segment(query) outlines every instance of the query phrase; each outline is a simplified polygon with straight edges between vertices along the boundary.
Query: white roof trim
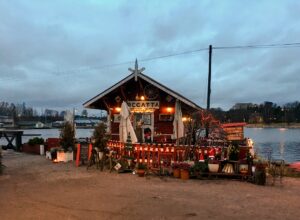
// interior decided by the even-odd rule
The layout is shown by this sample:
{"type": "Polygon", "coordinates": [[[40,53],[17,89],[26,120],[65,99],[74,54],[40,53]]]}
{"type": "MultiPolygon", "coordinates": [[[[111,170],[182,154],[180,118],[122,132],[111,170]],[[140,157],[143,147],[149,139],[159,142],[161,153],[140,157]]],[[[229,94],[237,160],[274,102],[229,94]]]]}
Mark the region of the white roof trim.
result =
{"type": "Polygon", "coordinates": [[[186,99],[181,96],[180,96],[164,86],[163,86],[148,78],[147,76],[140,74],[139,77],[140,77],[146,81],[154,85],[163,91],[171,95],[182,102],[188,105],[197,109],[199,109],[199,106],[198,106],[186,99]]]}
{"type": "MultiPolygon", "coordinates": [[[[169,89],[163,85],[155,81],[149,77],[143,74],[138,74],[138,78],[139,77],[150,83],[158,88],[163,91],[169,94],[175,98],[188,105],[196,109],[200,109],[202,108],[198,106],[194,103],[188,100],[182,96],[173,91],[169,89]]],[[[99,94],[85,103],[83,104],[85,108],[89,108],[90,105],[99,99],[103,97],[117,88],[131,79],[135,77],[135,75],[136,74],[132,73],[122,80],[114,85],[103,92],[99,94]]]]}

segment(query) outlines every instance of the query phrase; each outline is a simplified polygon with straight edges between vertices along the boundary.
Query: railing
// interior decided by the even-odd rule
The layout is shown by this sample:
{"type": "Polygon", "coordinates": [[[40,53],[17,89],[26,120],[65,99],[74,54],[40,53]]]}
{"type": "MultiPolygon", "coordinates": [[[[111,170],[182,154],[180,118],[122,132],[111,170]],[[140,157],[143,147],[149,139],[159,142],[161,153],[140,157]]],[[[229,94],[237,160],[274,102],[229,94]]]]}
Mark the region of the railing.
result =
{"type": "MultiPolygon", "coordinates": [[[[220,146],[190,146],[186,145],[166,144],[137,143],[131,145],[134,147],[134,155],[133,155],[135,162],[140,163],[145,163],[149,167],[153,166],[156,164],[173,161],[174,162],[181,162],[187,160],[187,158],[194,161],[198,160],[202,160],[206,157],[214,156],[216,153],[221,154],[226,158],[227,156],[227,148],[220,146]],[[223,152],[221,151],[223,147],[223,152]]],[[[125,147],[125,143],[119,141],[111,140],[108,143],[108,147],[112,150],[116,152],[116,158],[120,158],[126,154],[125,147]]],[[[244,159],[249,148],[247,147],[240,147],[239,159],[244,159]]]]}

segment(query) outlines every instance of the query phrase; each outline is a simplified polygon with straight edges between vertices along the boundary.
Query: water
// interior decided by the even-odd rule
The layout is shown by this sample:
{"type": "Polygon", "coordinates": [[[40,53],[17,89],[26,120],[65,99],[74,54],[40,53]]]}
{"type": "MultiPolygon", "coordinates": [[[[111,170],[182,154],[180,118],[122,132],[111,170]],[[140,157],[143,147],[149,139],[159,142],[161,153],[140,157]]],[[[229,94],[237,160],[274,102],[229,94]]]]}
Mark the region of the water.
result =
{"type": "MultiPolygon", "coordinates": [[[[41,134],[40,138],[41,137],[45,139],[50,138],[58,138],[60,134],[60,130],[58,129],[30,129],[28,130],[24,130],[24,134],[41,134]]],[[[76,138],[82,138],[91,137],[93,132],[93,129],[76,129],[76,134],[75,132],[76,138]]],[[[28,141],[28,140],[32,138],[32,136],[25,136],[22,138],[22,142],[24,143],[28,141]]]]}
{"type": "MultiPolygon", "coordinates": [[[[27,143],[29,139],[36,137],[41,137],[45,139],[50,138],[58,138],[60,135],[60,130],[58,129],[27,129],[29,130],[24,130],[24,134],[26,135],[29,134],[33,135],[40,134],[40,136],[23,136],[22,139],[22,143],[27,143]]],[[[76,129],[76,134],[75,132],[76,138],[82,138],[91,137],[93,132],[93,129],[76,129]]],[[[7,141],[2,137],[0,140],[0,145],[6,145],[7,143],[7,141]]]]}
{"type": "Polygon", "coordinates": [[[257,152],[262,155],[267,156],[267,149],[271,149],[271,155],[272,159],[282,159],[289,163],[297,161],[300,161],[300,129],[295,129],[273,128],[245,128],[245,137],[248,137],[254,140],[254,147],[257,152]]]}
{"type": "MultiPolygon", "coordinates": [[[[289,163],[297,161],[300,161],[300,129],[290,129],[268,128],[245,128],[245,137],[248,137],[254,140],[254,146],[256,151],[261,154],[265,154],[265,149],[272,149],[272,159],[283,159],[289,163]]],[[[33,129],[29,130],[25,130],[23,134],[39,134],[45,139],[51,137],[59,137],[59,129],[33,129]]],[[[76,129],[76,138],[87,137],[91,137],[94,129],[76,129]]],[[[25,136],[21,139],[23,143],[27,142],[33,136],[25,136]]],[[[0,141],[0,145],[7,144],[3,137],[0,141]]]]}

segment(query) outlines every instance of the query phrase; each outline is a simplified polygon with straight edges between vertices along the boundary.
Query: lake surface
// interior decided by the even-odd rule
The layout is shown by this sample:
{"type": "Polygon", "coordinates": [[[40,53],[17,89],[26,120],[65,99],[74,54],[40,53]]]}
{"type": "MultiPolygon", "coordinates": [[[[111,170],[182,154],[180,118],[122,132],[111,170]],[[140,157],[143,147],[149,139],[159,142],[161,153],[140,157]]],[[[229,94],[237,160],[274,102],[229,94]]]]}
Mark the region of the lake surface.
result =
{"type": "MultiPolygon", "coordinates": [[[[248,137],[254,140],[254,147],[257,152],[262,155],[266,157],[270,149],[271,151],[271,155],[273,159],[283,159],[289,163],[297,161],[300,161],[300,129],[259,128],[245,128],[245,137],[248,137]]],[[[29,130],[25,130],[23,134],[40,134],[45,139],[51,137],[59,137],[59,129],[33,129],[29,130]]],[[[76,138],[87,137],[91,137],[94,129],[76,129],[76,138]]],[[[23,143],[27,142],[33,136],[25,136],[21,139],[23,143]]],[[[2,138],[0,141],[0,145],[6,144],[6,141],[2,138]]]]}
{"type": "Polygon", "coordinates": [[[274,159],[283,159],[289,163],[297,161],[300,161],[300,129],[296,129],[274,128],[245,128],[245,137],[248,137],[254,140],[254,148],[258,153],[263,155],[266,157],[268,153],[267,149],[271,149],[271,157],[274,159]]]}

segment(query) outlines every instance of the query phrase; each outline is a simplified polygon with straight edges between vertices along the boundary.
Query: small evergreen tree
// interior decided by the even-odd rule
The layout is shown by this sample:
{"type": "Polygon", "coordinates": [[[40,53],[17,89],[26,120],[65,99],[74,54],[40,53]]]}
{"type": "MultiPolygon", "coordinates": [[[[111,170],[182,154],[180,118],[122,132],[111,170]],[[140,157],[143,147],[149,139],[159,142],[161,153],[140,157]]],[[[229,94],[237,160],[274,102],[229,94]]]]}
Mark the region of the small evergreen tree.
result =
{"type": "Polygon", "coordinates": [[[94,143],[94,147],[100,148],[98,149],[102,152],[103,152],[107,146],[107,143],[109,139],[109,136],[106,131],[106,126],[105,124],[100,122],[95,128],[93,134],[92,139],[93,137],[94,143]]]}
{"type": "Polygon", "coordinates": [[[65,152],[69,150],[71,148],[73,150],[74,150],[75,142],[75,132],[73,126],[70,122],[65,122],[60,132],[60,143],[65,152]]]}

